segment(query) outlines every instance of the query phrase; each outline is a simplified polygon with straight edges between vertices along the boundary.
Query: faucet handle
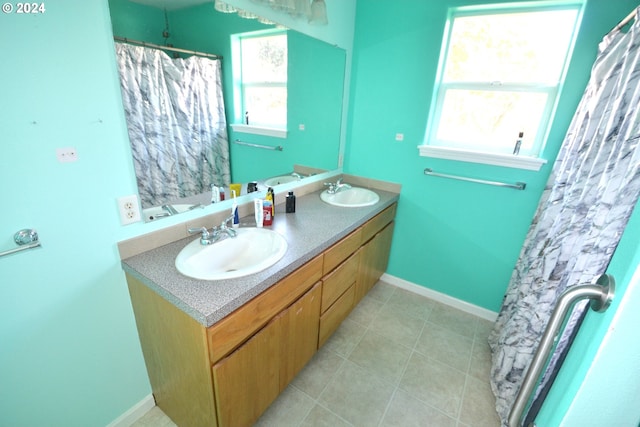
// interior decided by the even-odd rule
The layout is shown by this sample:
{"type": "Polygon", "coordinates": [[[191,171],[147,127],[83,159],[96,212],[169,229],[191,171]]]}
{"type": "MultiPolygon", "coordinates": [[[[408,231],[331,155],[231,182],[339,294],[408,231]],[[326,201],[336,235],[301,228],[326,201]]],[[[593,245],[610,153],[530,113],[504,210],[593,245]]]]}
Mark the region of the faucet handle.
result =
{"type": "Polygon", "coordinates": [[[327,191],[329,192],[327,193],[334,193],[336,189],[336,184],[331,182],[326,182],[325,181],[324,186],[329,187],[327,191]]]}
{"type": "Polygon", "coordinates": [[[207,236],[208,238],[209,233],[208,229],[204,227],[199,227],[201,228],[188,228],[188,233],[191,234],[202,233],[203,237],[207,236]]]}
{"type": "Polygon", "coordinates": [[[228,228],[228,223],[233,221],[234,215],[232,215],[222,221],[220,227],[221,229],[225,229],[228,228]]]}
{"type": "Polygon", "coordinates": [[[212,238],[213,240],[216,236],[216,231],[214,227],[213,232],[209,232],[209,230],[205,227],[202,227],[198,228],[188,228],[188,233],[191,234],[201,233],[200,242],[203,245],[208,245],[212,243],[212,238]]]}

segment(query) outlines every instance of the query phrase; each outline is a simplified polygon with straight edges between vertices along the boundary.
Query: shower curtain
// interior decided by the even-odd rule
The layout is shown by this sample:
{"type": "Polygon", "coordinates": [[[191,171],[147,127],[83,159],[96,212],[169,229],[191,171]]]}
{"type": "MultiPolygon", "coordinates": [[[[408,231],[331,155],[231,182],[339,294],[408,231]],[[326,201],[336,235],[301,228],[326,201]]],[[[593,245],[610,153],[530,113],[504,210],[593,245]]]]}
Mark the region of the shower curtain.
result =
{"type": "Polygon", "coordinates": [[[225,186],[230,183],[229,147],[223,99],[220,61],[194,56],[187,59],[173,59],[160,50],[116,42],[116,51],[121,83],[121,90],[141,202],[143,207],[156,206],[210,190],[211,185],[225,186]]]}
{"type": "MultiPolygon", "coordinates": [[[[558,298],[568,287],[590,283],[605,271],[640,194],[640,110],[640,25],[637,19],[628,33],[614,31],[605,37],[599,47],[599,54],[593,67],[590,80],[566,136],[546,186],[511,278],[500,313],[489,338],[492,351],[491,385],[496,397],[496,408],[505,426],[512,405],[558,298]]],[[[541,397],[554,378],[558,366],[588,306],[584,301],[576,305],[536,394],[541,397]]]]}

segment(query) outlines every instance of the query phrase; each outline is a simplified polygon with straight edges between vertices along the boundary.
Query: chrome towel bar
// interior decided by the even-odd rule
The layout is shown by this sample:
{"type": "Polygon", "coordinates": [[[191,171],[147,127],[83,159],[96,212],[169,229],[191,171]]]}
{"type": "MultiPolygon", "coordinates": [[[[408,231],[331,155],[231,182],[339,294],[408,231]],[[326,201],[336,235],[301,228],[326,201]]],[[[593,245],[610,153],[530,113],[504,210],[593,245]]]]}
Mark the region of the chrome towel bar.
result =
{"type": "Polygon", "coordinates": [[[459,176],[455,175],[444,174],[435,172],[430,168],[424,168],[424,174],[434,176],[453,179],[471,182],[484,184],[502,187],[510,188],[520,190],[524,190],[526,187],[526,183],[522,182],[517,182],[514,184],[501,182],[478,179],[459,176]]]}
{"type": "Polygon", "coordinates": [[[237,144],[256,148],[269,149],[267,150],[283,151],[283,147],[281,146],[271,146],[259,144],[250,143],[246,142],[236,139],[235,142],[237,144]]]}
{"type": "Polygon", "coordinates": [[[14,242],[19,246],[5,251],[0,252],[0,257],[8,255],[25,250],[35,248],[41,246],[41,244],[38,239],[38,235],[36,231],[32,229],[22,229],[14,234],[14,242]]]}
{"type": "Polygon", "coordinates": [[[569,288],[559,297],[557,304],[553,311],[531,363],[526,373],[519,391],[509,415],[508,422],[509,427],[520,427],[525,409],[543,372],[562,326],[575,303],[584,299],[591,299],[590,306],[595,312],[604,312],[609,307],[614,296],[615,288],[615,281],[612,275],[604,273],[591,285],[582,285],[569,288]]]}

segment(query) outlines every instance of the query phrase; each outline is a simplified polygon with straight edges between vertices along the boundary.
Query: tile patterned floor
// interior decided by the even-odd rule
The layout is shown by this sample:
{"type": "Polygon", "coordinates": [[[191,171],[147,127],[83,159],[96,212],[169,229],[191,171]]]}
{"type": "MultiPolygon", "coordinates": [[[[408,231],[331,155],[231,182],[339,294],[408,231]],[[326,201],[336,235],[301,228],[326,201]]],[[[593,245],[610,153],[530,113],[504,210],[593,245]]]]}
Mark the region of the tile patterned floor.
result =
{"type": "MultiPolygon", "coordinates": [[[[501,426],[494,407],[495,401],[489,385],[490,354],[486,339],[491,327],[490,322],[380,281],[354,310],[336,332],[257,422],[257,427],[364,426],[495,427],[501,426]]],[[[133,425],[137,427],[156,426],[163,427],[176,426],[156,406],[133,425]]]]}

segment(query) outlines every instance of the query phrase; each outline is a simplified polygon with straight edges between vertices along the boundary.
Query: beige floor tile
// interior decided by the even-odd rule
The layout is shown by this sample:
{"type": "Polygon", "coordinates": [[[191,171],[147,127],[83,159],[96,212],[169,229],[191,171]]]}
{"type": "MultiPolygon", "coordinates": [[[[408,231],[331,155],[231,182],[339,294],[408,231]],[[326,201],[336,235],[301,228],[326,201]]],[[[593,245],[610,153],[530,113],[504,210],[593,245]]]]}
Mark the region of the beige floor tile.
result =
{"type": "Polygon", "coordinates": [[[459,421],[475,427],[500,427],[501,423],[499,418],[495,409],[495,399],[493,394],[487,381],[482,381],[468,376],[465,389],[459,421]]]}
{"type": "Polygon", "coordinates": [[[396,287],[381,281],[378,281],[370,291],[367,295],[385,304],[388,301],[395,291],[396,287]]]}
{"type": "Polygon", "coordinates": [[[469,375],[473,376],[474,378],[488,382],[490,377],[491,359],[491,351],[488,343],[476,340],[474,340],[474,345],[473,345],[471,361],[469,369],[469,375]]]}
{"type": "Polygon", "coordinates": [[[323,346],[296,377],[292,380],[292,385],[301,390],[313,398],[317,399],[326,386],[331,380],[342,364],[344,360],[341,356],[330,350],[327,346],[323,346]]]}
{"type": "Polygon", "coordinates": [[[294,387],[288,386],[263,414],[254,426],[259,427],[269,427],[273,426],[284,427],[288,426],[293,427],[298,426],[305,418],[315,404],[314,400],[304,393],[294,387]]]}
{"type": "Polygon", "coordinates": [[[381,302],[369,296],[366,296],[360,301],[347,318],[348,319],[366,327],[370,325],[373,320],[384,304],[381,302]]]}
{"type": "Polygon", "coordinates": [[[381,427],[422,427],[426,426],[433,427],[454,427],[456,422],[453,418],[449,417],[443,413],[428,405],[423,403],[401,390],[397,390],[392,399],[381,424],[381,427]]]}
{"type": "Polygon", "coordinates": [[[486,342],[495,322],[493,322],[483,319],[478,319],[477,322],[475,334],[475,340],[481,340],[486,342]]]}
{"type": "Polygon", "coordinates": [[[366,331],[366,327],[347,318],[334,333],[325,343],[323,347],[328,349],[344,357],[348,356],[358,343],[366,331]]]}
{"type": "Polygon", "coordinates": [[[435,305],[434,301],[427,298],[405,290],[404,289],[396,288],[394,293],[390,298],[388,302],[389,305],[393,305],[396,309],[401,311],[406,314],[421,319],[426,320],[435,305]]]}
{"type": "Polygon", "coordinates": [[[133,423],[131,427],[178,427],[158,406],[154,406],[153,408],[148,411],[145,415],[133,423]]]}
{"type": "Polygon", "coordinates": [[[432,406],[450,416],[456,418],[462,401],[465,379],[466,375],[456,369],[435,360],[426,357],[414,351],[400,383],[399,388],[407,392],[416,398],[432,406]]]}
{"type": "Polygon", "coordinates": [[[384,336],[397,343],[408,347],[413,348],[422,331],[425,322],[421,319],[408,315],[400,310],[394,309],[397,308],[389,303],[382,307],[369,326],[369,328],[379,334],[384,336]]]}
{"type": "Polygon", "coordinates": [[[317,404],[310,412],[301,425],[301,427],[349,427],[353,425],[338,416],[327,409],[317,404]]]}
{"type": "Polygon", "coordinates": [[[398,344],[381,335],[368,330],[348,358],[351,361],[391,383],[395,386],[399,383],[407,363],[411,354],[411,349],[398,344]]]}
{"type": "Polygon", "coordinates": [[[427,321],[420,337],[416,345],[415,350],[433,359],[440,361],[465,373],[468,371],[473,344],[473,340],[443,327],[427,321]]]}
{"type": "Polygon", "coordinates": [[[376,426],[381,419],[394,391],[394,387],[390,384],[385,382],[369,371],[364,369],[349,361],[345,361],[332,381],[325,389],[318,400],[320,404],[354,425],[363,426],[376,426]]]}
{"type": "Polygon", "coordinates": [[[427,320],[433,323],[444,327],[452,331],[469,338],[473,338],[475,336],[476,326],[478,322],[478,318],[473,315],[440,303],[435,303],[435,304],[429,315],[427,320]]]}

